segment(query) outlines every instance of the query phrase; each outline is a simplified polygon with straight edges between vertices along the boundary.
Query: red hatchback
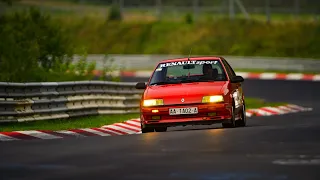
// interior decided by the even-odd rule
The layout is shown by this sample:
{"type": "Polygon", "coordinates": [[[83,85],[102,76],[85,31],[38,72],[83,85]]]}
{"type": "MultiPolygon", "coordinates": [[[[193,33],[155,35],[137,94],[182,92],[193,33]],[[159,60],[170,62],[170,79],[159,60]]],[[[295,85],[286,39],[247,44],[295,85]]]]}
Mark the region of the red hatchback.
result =
{"type": "Polygon", "coordinates": [[[184,125],[208,125],[218,123],[222,123],[223,127],[227,127],[246,126],[246,120],[244,96],[241,83],[245,80],[241,76],[237,76],[226,60],[222,57],[194,57],[190,58],[184,58],[165,60],[161,61],[157,66],[147,84],[140,82],[136,84],[136,89],[144,89],[140,104],[140,111],[141,127],[142,133],[151,132],[155,131],[160,132],[166,131],[167,127],[184,125]]]}

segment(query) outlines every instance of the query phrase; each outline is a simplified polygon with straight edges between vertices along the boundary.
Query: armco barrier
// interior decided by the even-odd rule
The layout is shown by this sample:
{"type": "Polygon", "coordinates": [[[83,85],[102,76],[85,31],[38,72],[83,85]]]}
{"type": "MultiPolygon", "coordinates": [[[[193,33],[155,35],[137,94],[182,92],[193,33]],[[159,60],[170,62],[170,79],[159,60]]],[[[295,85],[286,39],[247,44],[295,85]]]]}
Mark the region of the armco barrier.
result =
{"type": "Polygon", "coordinates": [[[59,82],[37,83],[10,83],[0,82],[0,122],[15,122],[66,118],[80,116],[104,114],[135,113],[139,112],[139,102],[142,91],[135,89],[135,83],[112,82],[100,81],[77,81],[73,82],[59,82]]]}

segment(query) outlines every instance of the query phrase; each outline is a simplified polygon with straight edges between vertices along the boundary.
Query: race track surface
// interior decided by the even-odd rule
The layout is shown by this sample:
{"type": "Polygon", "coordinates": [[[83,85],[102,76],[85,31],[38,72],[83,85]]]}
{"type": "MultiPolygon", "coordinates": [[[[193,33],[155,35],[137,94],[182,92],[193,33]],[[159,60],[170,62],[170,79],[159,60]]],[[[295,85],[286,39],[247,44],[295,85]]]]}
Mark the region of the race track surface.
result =
{"type": "Polygon", "coordinates": [[[168,179],[228,180],[235,179],[243,180],[252,179],[280,180],[295,179],[299,180],[320,179],[320,123],[319,114],[320,106],[320,82],[246,80],[244,86],[246,96],[264,98],[271,101],[283,101],[313,108],[313,111],[268,117],[256,117],[248,119],[248,128],[222,129],[220,125],[208,126],[199,126],[180,128],[171,128],[169,132],[105,137],[95,137],[76,139],[19,141],[5,142],[0,142],[0,179],[129,179],[163,180],[168,179]]]}

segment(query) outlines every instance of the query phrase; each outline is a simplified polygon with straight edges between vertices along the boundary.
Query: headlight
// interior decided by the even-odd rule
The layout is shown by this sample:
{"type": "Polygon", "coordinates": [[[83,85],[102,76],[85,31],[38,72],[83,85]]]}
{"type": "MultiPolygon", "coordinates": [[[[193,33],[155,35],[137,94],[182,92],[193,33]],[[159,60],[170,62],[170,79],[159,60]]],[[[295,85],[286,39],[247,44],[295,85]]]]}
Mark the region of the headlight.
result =
{"type": "Polygon", "coordinates": [[[223,102],[224,100],[223,96],[221,95],[217,95],[213,96],[204,96],[202,100],[202,103],[210,103],[219,102],[223,102]]]}
{"type": "Polygon", "coordinates": [[[161,99],[152,99],[148,100],[144,100],[143,102],[143,106],[154,106],[163,105],[163,100],[161,99]]]}

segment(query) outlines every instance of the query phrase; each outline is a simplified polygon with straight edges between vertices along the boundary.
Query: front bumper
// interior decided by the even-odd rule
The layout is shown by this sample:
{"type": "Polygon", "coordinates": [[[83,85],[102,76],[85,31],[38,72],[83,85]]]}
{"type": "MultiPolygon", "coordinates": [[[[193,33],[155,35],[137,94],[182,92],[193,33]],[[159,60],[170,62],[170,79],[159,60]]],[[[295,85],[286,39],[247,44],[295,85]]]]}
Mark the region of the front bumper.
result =
{"type": "Polygon", "coordinates": [[[229,122],[232,117],[232,104],[226,103],[212,103],[208,104],[195,104],[179,105],[171,106],[149,107],[141,107],[141,115],[140,119],[141,119],[142,126],[154,126],[152,127],[161,126],[165,126],[169,127],[170,126],[189,125],[212,124],[216,123],[229,122]],[[188,107],[198,107],[198,113],[190,115],[169,115],[169,108],[185,108],[188,107]],[[152,112],[152,110],[158,110],[158,112],[152,112]]]}

